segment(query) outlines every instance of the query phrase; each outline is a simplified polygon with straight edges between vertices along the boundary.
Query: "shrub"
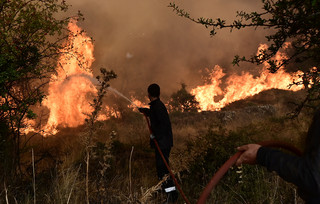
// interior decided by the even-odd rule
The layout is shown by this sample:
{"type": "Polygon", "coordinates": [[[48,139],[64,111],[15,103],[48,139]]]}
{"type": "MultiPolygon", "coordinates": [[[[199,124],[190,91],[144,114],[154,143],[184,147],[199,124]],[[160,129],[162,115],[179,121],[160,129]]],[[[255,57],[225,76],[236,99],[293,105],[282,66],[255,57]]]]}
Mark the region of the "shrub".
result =
{"type": "MultiPolygon", "coordinates": [[[[248,127],[239,130],[228,132],[222,129],[215,131],[211,128],[204,137],[199,137],[188,144],[190,151],[190,155],[195,155],[193,161],[190,165],[188,170],[183,172],[182,177],[184,189],[187,195],[189,195],[191,202],[196,202],[203,190],[217,170],[236,152],[236,147],[245,144],[254,142],[253,137],[257,134],[256,130],[248,127]]],[[[248,165],[244,165],[239,167],[232,167],[224,176],[212,192],[211,196],[207,201],[218,203],[274,203],[272,202],[293,203],[296,198],[295,194],[296,190],[294,186],[285,182],[275,174],[267,172],[265,168],[256,165],[252,166],[248,165]]]]}

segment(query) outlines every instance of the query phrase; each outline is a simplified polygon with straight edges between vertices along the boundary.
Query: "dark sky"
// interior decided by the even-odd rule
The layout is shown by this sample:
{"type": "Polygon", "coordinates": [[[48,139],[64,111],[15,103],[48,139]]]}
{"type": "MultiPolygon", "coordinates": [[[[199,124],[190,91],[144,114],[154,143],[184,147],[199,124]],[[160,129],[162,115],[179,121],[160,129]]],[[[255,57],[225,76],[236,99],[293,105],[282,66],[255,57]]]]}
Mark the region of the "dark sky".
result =
{"type": "MultiPolygon", "coordinates": [[[[93,65],[93,69],[98,71],[100,67],[112,69],[118,74],[118,78],[110,84],[123,93],[135,92],[138,94],[145,91],[149,84],[155,82],[161,86],[163,94],[170,94],[180,88],[180,82],[187,83],[187,88],[192,88],[203,83],[201,70],[219,65],[223,67],[225,72],[256,71],[251,64],[242,64],[240,68],[230,65],[235,54],[250,56],[255,53],[259,44],[267,42],[264,37],[269,30],[258,30],[250,29],[230,32],[229,28],[221,31],[214,37],[210,37],[209,30],[175,14],[172,9],[167,7],[171,1],[165,0],[68,0],[67,3],[71,4],[70,14],[75,14],[79,9],[84,15],[85,21],[78,24],[94,39],[96,60],[93,65]]],[[[258,11],[262,6],[261,1],[245,0],[205,0],[199,1],[191,0],[175,1],[175,3],[187,11],[194,17],[206,17],[227,19],[232,22],[236,15],[236,11],[258,11]]]]}

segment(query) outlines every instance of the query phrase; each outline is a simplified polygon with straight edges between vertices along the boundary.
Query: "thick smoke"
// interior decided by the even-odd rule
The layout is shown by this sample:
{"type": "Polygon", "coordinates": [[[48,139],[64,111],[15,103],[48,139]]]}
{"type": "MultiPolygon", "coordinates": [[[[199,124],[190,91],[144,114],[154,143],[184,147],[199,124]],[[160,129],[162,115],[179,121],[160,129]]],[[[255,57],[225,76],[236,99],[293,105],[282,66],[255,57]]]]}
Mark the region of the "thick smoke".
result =
{"type": "MultiPolygon", "coordinates": [[[[209,35],[209,30],[175,14],[172,9],[167,7],[171,1],[165,0],[90,0],[70,0],[66,2],[72,5],[70,12],[74,13],[79,9],[84,15],[85,21],[78,24],[94,39],[95,50],[94,54],[96,59],[93,65],[94,73],[97,74],[100,67],[112,69],[118,74],[118,78],[110,84],[124,94],[132,92],[138,94],[146,94],[146,87],[151,83],[155,82],[160,84],[163,95],[168,95],[180,88],[180,82],[187,83],[187,88],[192,88],[202,84],[201,70],[219,65],[224,68],[226,72],[254,71],[254,67],[249,64],[244,64],[240,67],[234,67],[230,64],[235,54],[249,56],[255,53],[259,44],[266,41],[264,37],[268,30],[259,30],[249,29],[242,31],[235,30],[231,34],[228,29],[222,30],[213,39],[209,35]]],[[[227,19],[230,24],[236,15],[236,11],[244,10],[248,12],[259,10],[262,6],[261,1],[241,1],[231,0],[227,1],[217,0],[205,0],[199,1],[185,0],[175,3],[187,11],[194,17],[206,17],[227,19]]]]}

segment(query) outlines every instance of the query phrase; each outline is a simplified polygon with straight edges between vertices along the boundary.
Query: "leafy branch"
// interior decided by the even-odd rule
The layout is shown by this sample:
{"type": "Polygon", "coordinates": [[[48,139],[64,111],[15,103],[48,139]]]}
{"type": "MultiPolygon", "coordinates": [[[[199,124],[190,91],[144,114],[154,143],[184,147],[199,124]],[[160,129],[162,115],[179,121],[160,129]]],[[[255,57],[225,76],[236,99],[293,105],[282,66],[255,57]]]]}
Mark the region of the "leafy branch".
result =
{"type": "MultiPolygon", "coordinates": [[[[170,3],[168,7],[172,8],[177,15],[188,19],[195,23],[203,25],[205,28],[210,29],[210,36],[215,36],[218,30],[222,29],[229,28],[231,33],[235,29],[243,29],[251,27],[267,29],[271,29],[271,34],[264,36],[269,43],[268,48],[265,48],[248,58],[243,56],[236,55],[231,63],[238,66],[240,62],[247,62],[259,65],[265,62],[269,64],[269,70],[273,73],[289,64],[294,64],[300,71],[304,72],[306,76],[313,76],[306,80],[304,79],[303,83],[308,92],[306,100],[302,104],[312,103],[316,101],[320,101],[319,93],[320,75],[320,61],[318,54],[320,51],[320,22],[317,20],[320,16],[320,2],[316,0],[309,1],[297,0],[262,0],[263,8],[263,12],[258,12],[254,11],[252,12],[238,11],[235,19],[231,23],[227,23],[226,20],[219,18],[214,19],[201,17],[197,18],[193,18],[188,12],[178,6],[174,3],[170,3]],[[288,58],[280,61],[273,59],[279,50],[285,48],[288,42],[292,45],[288,53],[288,58]]],[[[295,81],[292,85],[296,85],[295,81]]]]}

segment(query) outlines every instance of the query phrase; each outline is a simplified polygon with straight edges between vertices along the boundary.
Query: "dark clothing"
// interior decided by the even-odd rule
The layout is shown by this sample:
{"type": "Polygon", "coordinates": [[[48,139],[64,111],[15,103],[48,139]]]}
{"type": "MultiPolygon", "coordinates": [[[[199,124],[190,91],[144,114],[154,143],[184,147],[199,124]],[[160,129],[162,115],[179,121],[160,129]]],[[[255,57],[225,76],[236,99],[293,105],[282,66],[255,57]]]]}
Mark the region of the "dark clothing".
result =
{"type": "MultiPolygon", "coordinates": [[[[169,172],[160,154],[156,148],[155,150],[156,166],[158,179],[160,180],[162,179],[164,175],[169,174],[169,172]]],[[[161,149],[162,152],[165,159],[169,166],[169,157],[171,149],[172,148],[168,148],[166,149],[161,149]]]]}
{"type": "MultiPolygon", "coordinates": [[[[155,138],[159,145],[160,149],[167,149],[172,147],[173,145],[173,140],[171,124],[169,116],[167,110],[165,106],[160,100],[161,99],[157,99],[149,103],[150,107],[150,109],[144,108],[143,111],[150,119],[151,127],[152,132],[155,137],[155,138]]],[[[150,140],[150,144],[154,149],[154,145],[152,140],[150,140]]]]}
{"type": "Polygon", "coordinates": [[[320,112],[318,111],[315,115],[312,123],[310,127],[308,132],[305,151],[302,157],[295,156],[284,153],[280,151],[264,147],[259,148],[257,155],[257,163],[266,167],[270,171],[274,171],[278,173],[283,179],[294,184],[298,187],[299,195],[308,203],[320,203],[320,112]]]}
{"type": "MultiPolygon", "coordinates": [[[[152,133],[155,137],[155,139],[159,145],[160,148],[168,164],[169,164],[169,156],[172,145],[173,147],[173,142],[172,129],[170,119],[167,110],[165,106],[159,98],[149,103],[151,109],[143,108],[141,111],[145,113],[150,119],[152,133]]],[[[159,153],[157,149],[155,149],[156,164],[158,179],[162,179],[164,175],[169,173],[169,172],[159,153]]],[[[155,148],[154,143],[152,139],[150,139],[150,144],[152,148],[155,148]]]]}
{"type": "Polygon", "coordinates": [[[306,201],[310,201],[313,199],[317,199],[316,203],[320,203],[320,193],[319,182],[317,182],[317,177],[320,178],[320,172],[319,168],[317,173],[315,169],[314,170],[315,163],[312,164],[311,158],[303,157],[299,157],[287,154],[280,151],[264,147],[262,147],[258,150],[257,157],[257,162],[261,165],[266,167],[270,171],[275,171],[281,177],[285,180],[294,184],[298,187],[299,195],[306,201]]]}

